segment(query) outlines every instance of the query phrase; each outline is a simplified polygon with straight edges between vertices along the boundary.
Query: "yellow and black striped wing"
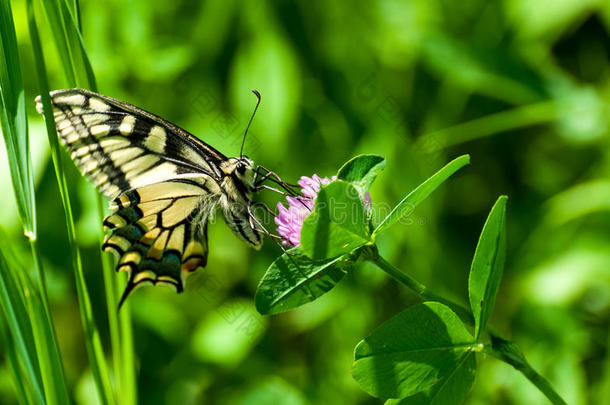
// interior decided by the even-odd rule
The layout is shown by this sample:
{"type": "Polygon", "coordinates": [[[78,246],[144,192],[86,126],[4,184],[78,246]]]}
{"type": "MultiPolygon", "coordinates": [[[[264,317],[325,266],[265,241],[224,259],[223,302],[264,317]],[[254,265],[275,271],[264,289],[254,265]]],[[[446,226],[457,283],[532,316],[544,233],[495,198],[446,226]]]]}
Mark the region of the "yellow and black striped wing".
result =
{"type": "MultiPolygon", "coordinates": [[[[121,101],[82,89],[55,90],[50,93],[55,123],[60,139],[83,174],[91,180],[100,191],[112,199],[112,213],[104,221],[105,228],[112,232],[106,237],[103,248],[116,254],[118,258],[117,269],[129,272],[128,283],[120,303],[137,287],[146,283],[173,286],[178,292],[182,292],[185,276],[199,267],[205,266],[207,258],[207,222],[223,194],[220,184],[223,176],[220,165],[228,159],[216,150],[180,128],[159,117],[121,101]]],[[[39,96],[36,100],[38,112],[44,112],[39,96]]]]}
{"type": "MultiPolygon", "coordinates": [[[[51,91],[54,118],[61,141],[65,144],[72,158],[83,174],[89,178],[101,192],[110,197],[115,198],[126,191],[171,178],[187,173],[202,173],[219,180],[222,175],[219,166],[227,158],[213,148],[177,126],[155,115],[131,105],[109,97],[81,89],[51,91]]],[[[36,100],[38,112],[42,113],[43,109],[39,95],[36,100]]]]}
{"type": "Polygon", "coordinates": [[[128,283],[122,298],[121,304],[133,289],[143,284],[164,285],[173,286],[178,293],[182,291],[186,275],[200,267],[205,266],[207,259],[207,222],[218,201],[218,184],[207,175],[198,175],[187,178],[174,179],[149,185],[129,191],[114,200],[111,205],[113,213],[104,220],[104,227],[112,231],[106,238],[102,249],[115,253],[118,258],[117,270],[129,272],[128,283]]]}

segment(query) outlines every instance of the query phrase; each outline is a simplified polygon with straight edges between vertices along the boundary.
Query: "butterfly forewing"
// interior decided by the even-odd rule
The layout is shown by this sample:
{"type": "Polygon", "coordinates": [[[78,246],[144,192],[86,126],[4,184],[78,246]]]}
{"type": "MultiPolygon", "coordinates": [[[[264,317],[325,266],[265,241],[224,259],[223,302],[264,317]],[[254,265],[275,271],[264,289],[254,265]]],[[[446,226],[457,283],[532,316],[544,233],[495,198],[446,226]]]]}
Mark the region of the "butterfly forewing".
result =
{"type": "MultiPolygon", "coordinates": [[[[60,138],[67,148],[76,164],[84,175],[91,179],[98,189],[106,195],[113,198],[125,191],[185,173],[198,172],[205,173],[217,179],[223,174],[218,169],[220,162],[227,159],[222,154],[176,126],[154,115],[130,105],[108,97],[78,89],[56,91],[51,93],[56,125],[60,138]]],[[[42,104],[37,97],[37,109],[42,114],[42,104]]]]}

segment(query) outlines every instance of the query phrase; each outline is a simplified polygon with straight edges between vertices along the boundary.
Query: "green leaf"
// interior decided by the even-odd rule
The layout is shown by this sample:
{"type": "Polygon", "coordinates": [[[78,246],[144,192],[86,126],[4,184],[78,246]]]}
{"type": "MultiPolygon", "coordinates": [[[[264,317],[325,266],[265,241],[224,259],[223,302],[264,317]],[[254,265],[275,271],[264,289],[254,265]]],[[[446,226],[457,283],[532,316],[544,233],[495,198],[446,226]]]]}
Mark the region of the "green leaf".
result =
{"type": "Polygon", "coordinates": [[[376,155],[359,155],[346,162],[339,170],[337,177],[341,180],[352,183],[353,186],[362,194],[366,193],[377,176],[385,167],[386,162],[383,157],[376,155]]]}
{"type": "Polygon", "coordinates": [[[476,367],[473,338],[455,313],[443,304],[432,302],[428,302],[410,307],[384,323],[369,336],[358,344],[355,350],[355,361],[352,371],[352,375],[364,390],[374,396],[384,398],[402,398],[420,393],[431,399],[429,403],[442,404],[457,403],[465,397],[473,381],[476,367]]]}
{"type": "Polygon", "coordinates": [[[494,306],[495,298],[502,276],[506,252],[506,242],[505,219],[507,196],[500,196],[494,205],[486,221],[479,239],[472,263],[469,278],[469,298],[475,321],[475,337],[478,341],[481,335],[485,330],[487,322],[494,306]]]}
{"type": "Polygon", "coordinates": [[[349,258],[342,256],[337,258],[318,261],[313,261],[305,255],[300,247],[295,247],[282,255],[271,264],[259,284],[255,297],[256,308],[262,314],[273,314],[283,312],[313,301],[332,289],[343,277],[346,273],[345,269],[350,263],[349,258]]]}
{"type": "Polygon", "coordinates": [[[27,122],[23,83],[17,42],[10,4],[9,0],[0,0],[0,123],[5,142],[12,183],[18,210],[22,223],[24,232],[31,240],[36,238],[36,224],[34,191],[27,122]]]}
{"type": "Polygon", "coordinates": [[[370,238],[367,228],[367,220],[362,201],[356,188],[349,183],[341,181],[335,181],[321,188],[316,199],[314,210],[305,220],[301,232],[301,245],[305,254],[313,260],[322,260],[338,256],[349,252],[370,242],[370,238]]]}
{"type": "Polygon", "coordinates": [[[438,187],[453,174],[458,170],[469,163],[470,159],[469,155],[464,155],[455,159],[449,163],[432,176],[401,200],[385,219],[380,223],[373,233],[374,236],[386,230],[401,219],[411,214],[414,209],[438,187]]]}
{"type": "Polygon", "coordinates": [[[461,405],[466,398],[474,381],[476,369],[476,360],[474,352],[469,352],[462,358],[461,362],[446,379],[440,381],[436,384],[427,392],[421,392],[405,398],[399,399],[391,399],[385,402],[386,405],[461,405]]]}

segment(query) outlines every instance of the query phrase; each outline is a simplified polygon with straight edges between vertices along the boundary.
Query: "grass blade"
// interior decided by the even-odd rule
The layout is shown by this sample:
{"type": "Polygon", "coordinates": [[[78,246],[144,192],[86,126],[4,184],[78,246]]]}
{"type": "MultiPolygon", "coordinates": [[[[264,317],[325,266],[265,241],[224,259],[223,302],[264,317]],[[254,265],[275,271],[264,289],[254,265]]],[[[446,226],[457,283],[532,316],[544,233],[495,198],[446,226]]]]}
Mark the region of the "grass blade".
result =
{"type": "MultiPolygon", "coordinates": [[[[8,329],[12,338],[16,354],[18,355],[23,365],[23,372],[27,386],[31,390],[33,398],[39,403],[44,403],[43,386],[32,331],[22,291],[17,280],[12,267],[8,265],[3,253],[0,250],[0,306],[4,315],[8,329]]],[[[4,351],[8,353],[11,349],[3,343],[4,351]]],[[[21,381],[16,381],[17,384],[21,384],[21,381]]]]}
{"type": "MultiPolygon", "coordinates": [[[[85,49],[83,40],[79,30],[78,18],[75,18],[74,14],[69,9],[65,0],[59,0],[59,5],[64,27],[64,31],[66,34],[66,40],[68,44],[68,49],[71,53],[72,57],[72,65],[73,69],[76,73],[77,81],[77,85],[96,91],[97,87],[92,67],[85,49]]],[[[73,8],[77,9],[76,4],[73,8]]]]}
{"type": "MultiPolygon", "coordinates": [[[[63,371],[63,367],[52,323],[44,297],[29,278],[23,268],[17,264],[15,260],[7,260],[5,254],[0,249],[0,301],[19,355],[23,362],[25,370],[28,376],[28,385],[32,387],[36,399],[35,403],[68,404],[69,399],[63,371]],[[45,402],[38,402],[42,394],[45,402]]],[[[8,246],[5,236],[1,235],[0,246],[8,246]]],[[[36,267],[37,256],[34,259],[36,267]]]]}
{"type": "MultiPolygon", "coordinates": [[[[49,309],[44,276],[38,254],[34,190],[25,107],[25,99],[15,31],[9,0],[0,0],[0,46],[4,57],[0,63],[0,80],[1,98],[0,113],[3,131],[6,141],[10,169],[15,191],[15,196],[23,224],[24,234],[28,237],[33,255],[35,283],[31,283],[21,268],[11,273],[12,266],[7,265],[6,260],[2,257],[2,306],[19,353],[34,401],[61,404],[68,403],[68,395],[63,372],[63,368],[49,309]]],[[[3,341],[8,345],[11,340],[7,338],[3,341]]]]}
{"type": "Polygon", "coordinates": [[[96,84],[92,68],[84,47],[84,43],[80,34],[77,23],[65,0],[41,0],[48,21],[52,31],[56,48],[60,58],[67,81],[71,87],[84,87],[96,91],[96,84]]]}
{"type": "MultiPolygon", "coordinates": [[[[52,28],[57,50],[60,55],[66,78],[71,87],[82,87],[97,91],[97,87],[91,65],[87,55],[79,28],[78,2],[74,2],[73,7],[70,8],[65,0],[41,0],[48,20],[52,28]]],[[[131,320],[128,308],[124,308],[118,319],[116,314],[118,279],[114,274],[111,258],[106,254],[102,252],[102,261],[113,358],[113,364],[117,381],[118,392],[117,397],[121,398],[123,403],[136,403],[135,376],[133,357],[133,345],[131,333],[131,320]]],[[[90,306],[87,290],[82,277],[77,276],[77,289],[82,292],[79,296],[85,301],[84,306],[90,306]]],[[[109,379],[106,372],[101,370],[97,374],[94,369],[94,376],[98,387],[108,387],[109,379]]],[[[92,350],[99,364],[103,361],[101,345],[94,344],[92,350]]],[[[100,218],[104,218],[104,200],[98,195],[98,210],[100,218]]],[[[42,93],[48,92],[48,84],[45,89],[41,89],[42,93]]],[[[55,143],[57,143],[55,134],[52,130],[55,143]]],[[[64,176],[60,173],[56,173],[60,178],[64,176]]],[[[102,227],[99,234],[103,235],[102,227]]],[[[101,368],[105,369],[105,364],[101,368]]]]}
{"type": "MultiPolygon", "coordinates": [[[[124,404],[136,404],[136,387],[134,363],[133,340],[131,329],[131,316],[129,307],[124,307],[117,318],[116,310],[118,303],[118,290],[122,288],[120,279],[116,276],[110,255],[102,251],[101,256],[104,278],[110,337],[115,375],[117,382],[117,396],[124,404]]],[[[83,87],[97,92],[97,86],[92,68],[79,29],[80,16],[78,12],[78,2],[74,1],[74,6],[70,10],[65,0],[43,0],[47,8],[53,8],[52,12],[46,15],[55,16],[55,20],[49,20],[50,25],[61,24],[63,28],[63,36],[56,35],[54,40],[63,42],[57,45],[57,50],[66,50],[66,54],[61,59],[70,61],[70,66],[64,66],[67,78],[73,87],[83,87]]],[[[103,198],[98,193],[97,198],[98,212],[101,224],[105,215],[103,198]]],[[[103,231],[100,225],[100,247],[103,240],[103,231]]],[[[85,290],[85,284],[81,287],[85,290]]]]}
{"type": "Polygon", "coordinates": [[[113,347],[113,350],[120,351],[121,361],[120,375],[121,377],[120,396],[122,403],[126,405],[133,404],[137,404],[137,387],[136,380],[135,357],[134,345],[132,329],[130,304],[127,300],[123,305],[119,317],[119,324],[121,335],[121,346],[117,348],[113,347]]]}
{"type": "MultiPolygon", "coordinates": [[[[80,253],[75,241],[75,228],[67,185],[63,171],[63,167],[52,110],[49,94],[49,88],[42,49],[33,7],[32,0],[28,0],[28,20],[31,39],[35,57],[35,62],[42,102],[44,107],[45,123],[51,148],[51,153],[64,209],[69,242],[72,248],[72,258],[75,275],[79,307],[84,330],[86,336],[85,341],[92,372],[100,400],[102,404],[114,403],[111,384],[98,331],[93,316],[91,302],[85,282],[80,253]]],[[[57,47],[69,53],[69,47],[62,41],[63,45],[57,47]]],[[[56,7],[48,7],[47,14],[49,10],[57,11],[56,7]]],[[[61,21],[53,21],[52,24],[57,24],[61,21]]],[[[68,55],[63,55],[62,60],[66,59],[68,55]]]]}
{"type": "Polygon", "coordinates": [[[416,150],[420,150],[426,153],[435,153],[442,149],[499,133],[543,123],[551,122],[557,118],[557,101],[544,101],[539,103],[521,106],[508,110],[495,113],[422,135],[416,142],[414,148],[416,150]]]}
{"type": "Polygon", "coordinates": [[[2,54],[0,61],[0,120],[6,146],[12,182],[18,209],[26,236],[35,239],[36,235],[36,220],[35,216],[33,179],[31,168],[28,133],[23,84],[16,35],[9,0],[0,0],[0,50],[2,54]]]}
{"type": "MultiPolygon", "coordinates": [[[[116,309],[118,305],[118,290],[123,288],[120,278],[116,276],[111,256],[103,251],[101,257],[103,270],[110,337],[117,390],[117,397],[125,404],[133,404],[137,403],[136,377],[134,365],[134,359],[133,340],[131,326],[131,313],[128,306],[123,308],[117,318],[116,309]]],[[[97,92],[97,86],[92,68],[79,29],[78,2],[75,2],[76,15],[72,14],[63,0],[59,0],[65,36],[64,41],[68,44],[67,48],[71,51],[72,61],[71,71],[76,72],[75,76],[78,81],[72,85],[76,87],[83,87],[97,92]]],[[[97,199],[98,212],[101,225],[105,216],[104,206],[105,202],[102,196],[98,194],[97,199]]],[[[100,225],[100,248],[103,241],[104,232],[100,225]]]]}
{"type": "MultiPolygon", "coordinates": [[[[33,393],[25,383],[27,381],[27,377],[24,373],[24,371],[21,367],[15,351],[14,343],[11,338],[5,320],[1,315],[0,318],[0,346],[4,349],[4,353],[11,372],[13,381],[17,392],[17,400],[23,405],[34,403],[34,398],[33,393]]],[[[42,398],[37,399],[42,401],[42,398]]]]}
{"type": "Polygon", "coordinates": [[[63,367],[57,346],[52,325],[47,315],[42,297],[30,286],[25,289],[30,291],[26,296],[26,306],[28,310],[30,320],[43,381],[44,390],[46,398],[46,403],[55,404],[70,404],[67,388],[64,379],[63,367]]]}

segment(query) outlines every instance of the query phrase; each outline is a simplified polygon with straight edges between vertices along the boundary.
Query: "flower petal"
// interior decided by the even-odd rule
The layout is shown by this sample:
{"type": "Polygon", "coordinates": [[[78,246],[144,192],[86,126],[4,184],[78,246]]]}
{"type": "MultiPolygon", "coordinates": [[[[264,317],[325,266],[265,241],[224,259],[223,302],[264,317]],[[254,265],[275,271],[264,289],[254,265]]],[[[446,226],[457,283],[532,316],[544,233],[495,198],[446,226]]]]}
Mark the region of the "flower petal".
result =
{"type": "MultiPolygon", "coordinates": [[[[300,232],[304,221],[314,209],[314,202],[322,186],[337,180],[336,176],[329,178],[322,178],[315,173],[310,177],[302,176],[297,183],[301,188],[302,197],[286,196],[288,207],[279,202],[277,206],[278,214],[274,220],[277,226],[277,231],[283,239],[281,243],[285,246],[298,246],[300,243],[300,232]]],[[[365,208],[370,206],[370,196],[366,195],[362,197],[365,208]]]]}

